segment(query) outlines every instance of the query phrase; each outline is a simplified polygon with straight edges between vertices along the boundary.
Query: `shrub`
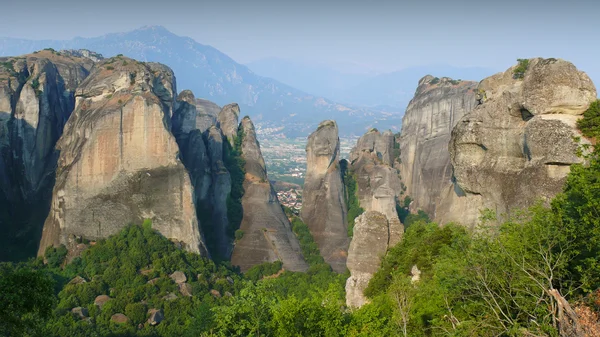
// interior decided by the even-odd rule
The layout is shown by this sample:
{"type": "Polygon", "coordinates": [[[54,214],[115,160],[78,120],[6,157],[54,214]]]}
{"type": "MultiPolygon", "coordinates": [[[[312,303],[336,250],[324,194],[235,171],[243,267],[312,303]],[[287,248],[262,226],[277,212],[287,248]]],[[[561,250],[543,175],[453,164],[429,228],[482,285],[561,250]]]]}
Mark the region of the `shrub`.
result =
{"type": "Polygon", "coordinates": [[[523,79],[528,68],[529,63],[529,59],[517,59],[518,63],[518,66],[514,69],[513,74],[513,78],[516,79],[523,79]]]}
{"type": "Polygon", "coordinates": [[[242,239],[244,235],[244,231],[239,229],[235,231],[235,240],[240,240],[242,239]]]}
{"type": "Polygon", "coordinates": [[[582,132],[584,136],[592,138],[598,137],[600,134],[600,100],[595,100],[597,101],[592,102],[590,106],[584,113],[582,119],[577,120],[577,125],[578,129],[582,132]]]}

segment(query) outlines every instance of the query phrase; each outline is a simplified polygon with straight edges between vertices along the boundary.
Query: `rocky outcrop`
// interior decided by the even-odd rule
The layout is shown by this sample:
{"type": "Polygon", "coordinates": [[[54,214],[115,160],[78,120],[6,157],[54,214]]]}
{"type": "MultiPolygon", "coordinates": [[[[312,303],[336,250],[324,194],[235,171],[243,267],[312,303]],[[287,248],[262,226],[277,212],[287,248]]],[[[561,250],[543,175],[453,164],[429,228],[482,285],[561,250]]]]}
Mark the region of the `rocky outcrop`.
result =
{"type": "Polygon", "coordinates": [[[191,91],[185,89],[177,96],[176,108],[172,118],[172,129],[181,150],[182,160],[190,175],[194,189],[195,201],[197,213],[205,235],[208,248],[212,256],[224,259],[229,259],[231,252],[231,245],[232,241],[227,234],[228,219],[226,201],[231,189],[230,175],[224,164],[223,137],[221,131],[216,125],[216,115],[213,104],[209,104],[204,101],[200,104],[191,91]],[[213,120],[207,120],[207,109],[215,116],[213,120]]]}
{"type": "Polygon", "coordinates": [[[38,244],[44,220],[48,210],[54,178],[53,172],[58,155],[53,148],[63,132],[63,128],[75,105],[75,91],[78,86],[88,75],[94,63],[91,59],[80,57],[73,57],[50,50],[46,50],[18,57],[0,58],[0,227],[3,233],[0,243],[0,260],[6,260],[24,258],[18,253],[34,254],[38,244]]]}
{"type": "Polygon", "coordinates": [[[461,119],[453,130],[449,148],[456,182],[448,191],[437,218],[442,222],[457,221],[470,225],[476,224],[481,208],[491,208],[497,215],[509,214],[514,210],[526,207],[539,199],[548,200],[561,191],[570,165],[582,161],[575,153],[578,145],[572,137],[580,136],[574,123],[597,97],[596,90],[589,77],[570,63],[559,59],[545,59],[537,58],[530,60],[523,79],[516,79],[514,75],[515,66],[502,73],[497,74],[483,80],[478,87],[481,104],[461,119]]]}
{"type": "Polygon", "coordinates": [[[340,273],[346,271],[346,261],[349,243],[349,238],[347,232],[347,209],[345,203],[345,190],[342,179],[339,162],[340,158],[340,145],[336,121],[327,120],[320,123],[316,131],[309,136],[306,148],[307,156],[307,167],[303,195],[303,207],[301,211],[301,217],[309,228],[320,251],[326,262],[332,266],[333,270],[340,273]]]}
{"type": "Polygon", "coordinates": [[[363,293],[367,287],[370,280],[379,268],[382,256],[386,253],[390,243],[389,238],[389,223],[385,215],[379,212],[373,211],[368,211],[356,217],[354,225],[354,235],[351,242],[347,261],[348,268],[351,274],[346,283],[346,302],[349,307],[360,307],[369,302],[363,293]]]}
{"type": "Polygon", "coordinates": [[[221,130],[223,134],[227,139],[232,147],[234,146],[234,140],[237,136],[238,127],[240,111],[239,105],[237,103],[233,103],[227,105],[222,108],[217,117],[217,125],[221,130]]]}
{"type": "Polygon", "coordinates": [[[241,122],[241,128],[243,136],[242,145],[242,157],[245,163],[244,193],[242,199],[243,217],[240,229],[243,236],[235,242],[231,263],[240,267],[244,271],[255,265],[267,262],[282,261],[284,269],[294,271],[304,271],[309,268],[303,257],[298,240],[292,230],[291,225],[278,200],[275,192],[268,178],[265,164],[256,135],[254,126],[250,118],[244,117],[241,122]]]}
{"type": "Polygon", "coordinates": [[[452,169],[448,147],[452,130],[461,118],[476,106],[476,91],[477,83],[468,81],[457,81],[447,78],[439,79],[429,75],[420,79],[414,98],[410,101],[402,121],[402,127],[400,141],[400,156],[401,160],[400,169],[407,194],[413,199],[411,206],[412,210],[421,209],[428,213],[431,219],[437,218],[437,207],[441,201],[442,195],[452,184],[452,169]]]}
{"type": "Polygon", "coordinates": [[[171,131],[171,120],[175,89],[175,79],[171,70],[160,64],[142,63],[122,56],[104,61],[96,66],[90,75],[77,89],[75,110],[65,126],[64,133],[56,145],[60,153],[50,213],[45,223],[39,253],[42,254],[47,246],[68,243],[68,236],[80,236],[92,239],[102,238],[115,233],[130,223],[140,223],[147,218],[153,219],[153,227],[166,237],[181,242],[187,250],[208,255],[200,232],[193,198],[194,192],[189,175],[179,158],[179,147],[171,131]]]}
{"type": "Polygon", "coordinates": [[[350,271],[351,275],[346,284],[346,302],[349,307],[360,307],[367,301],[363,293],[373,275],[380,265],[382,256],[384,256],[388,249],[400,241],[404,228],[400,221],[396,209],[396,205],[402,189],[402,184],[398,170],[392,167],[394,162],[393,151],[395,143],[394,135],[389,131],[381,133],[373,128],[359,139],[356,146],[351,152],[350,157],[352,161],[349,169],[357,184],[356,193],[361,207],[366,211],[355,219],[352,239],[348,252],[347,266],[350,271]]]}

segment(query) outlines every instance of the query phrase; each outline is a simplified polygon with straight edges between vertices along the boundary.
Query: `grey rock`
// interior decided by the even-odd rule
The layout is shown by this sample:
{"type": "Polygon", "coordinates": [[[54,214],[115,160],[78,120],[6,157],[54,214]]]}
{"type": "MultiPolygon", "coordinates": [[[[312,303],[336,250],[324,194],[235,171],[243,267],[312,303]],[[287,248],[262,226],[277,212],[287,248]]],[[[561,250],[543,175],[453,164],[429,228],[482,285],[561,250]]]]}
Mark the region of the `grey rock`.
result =
{"type": "Polygon", "coordinates": [[[281,207],[276,194],[268,178],[265,164],[256,135],[254,126],[250,118],[244,117],[240,126],[243,131],[242,150],[242,156],[245,161],[245,169],[244,194],[242,198],[243,216],[240,228],[244,233],[243,237],[235,243],[231,260],[233,265],[238,265],[243,272],[254,266],[265,262],[281,261],[285,270],[298,271],[305,271],[309,268],[304,260],[298,240],[292,231],[291,224],[281,207]]]}
{"type": "Polygon", "coordinates": [[[443,78],[436,84],[432,84],[433,76],[427,75],[420,80],[414,97],[410,102],[403,118],[400,141],[401,160],[400,169],[407,193],[412,199],[411,210],[423,209],[432,219],[436,217],[436,209],[440,202],[444,192],[452,185],[452,169],[448,147],[452,130],[462,117],[476,106],[477,82],[464,81],[454,84],[451,79],[443,78]]]}
{"type": "Polygon", "coordinates": [[[217,125],[222,131],[223,134],[229,142],[232,147],[234,146],[234,141],[237,136],[239,121],[240,109],[238,103],[232,103],[227,105],[222,108],[217,117],[218,124],[217,125]]]}
{"type": "MultiPolygon", "coordinates": [[[[485,79],[479,85],[478,89],[484,93],[484,102],[462,118],[453,131],[449,147],[456,182],[439,208],[444,208],[443,215],[438,216],[441,222],[458,221],[471,226],[478,222],[479,210],[485,208],[492,209],[501,219],[515,211],[526,207],[540,199],[548,201],[562,190],[570,165],[583,161],[574,154],[578,146],[572,138],[580,135],[576,128],[576,121],[596,97],[596,89],[587,75],[576,69],[574,65],[564,60],[535,58],[531,60],[523,80],[513,78],[514,67],[485,79]]],[[[582,139],[581,144],[589,144],[588,140],[582,139]]]]}
{"type": "Polygon", "coordinates": [[[83,307],[76,307],[72,309],[71,312],[77,316],[79,317],[77,318],[83,319],[89,317],[89,313],[87,309],[83,307]]]}
{"type": "Polygon", "coordinates": [[[309,136],[306,148],[307,156],[307,167],[303,195],[303,207],[301,211],[301,217],[310,230],[319,249],[326,262],[331,265],[334,271],[341,273],[346,270],[346,261],[349,243],[347,231],[347,211],[345,203],[345,190],[342,179],[339,162],[340,158],[340,146],[336,121],[327,120],[320,123],[316,131],[309,136]]]}
{"type": "Polygon", "coordinates": [[[108,295],[100,295],[95,298],[94,303],[97,307],[98,306],[101,310],[105,303],[106,303],[111,299],[108,295]]]}
{"type": "Polygon", "coordinates": [[[187,281],[187,277],[186,276],[183,272],[179,271],[175,271],[169,276],[175,283],[180,284],[184,283],[187,281]]]}
{"type": "Polygon", "coordinates": [[[117,313],[111,316],[111,321],[120,324],[124,324],[128,322],[129,320],[129,318],[125,315],[121,313],[117,313]]]}
{"type": "Polygon", "coordinates": [[[149,309],[148,312],[149,318],[147,321],[149,325],[155,326],[161,323],[164,319],[164,313],[162,309],[149,309]]]}
{"type": "Polygon", "coordinates": [[[354,234],[350,245],[347,263],[348,268],[352,274],[346,282],[346,302],[349,307],[360,307],[369,302],[363,293],[371,279],[380,266],[382,256],[384,256],[389,246],[389,223],[385,215],[379,212],[373,211],[366,211],[355,219],[354,230],[354,234]]]}
{"type": "Polygon", "coordinates": [[[180,150],[170,129],[175,87],[173,72],[165,66],[153,63],[142,63],[122,57],[98,63],[87,79],[77,88],[75,110],[65,126],[64,132],[57,144],[60,153],[50,212],[46,220],[38,254],[42,255],[47,246],[65,244],[69,234],[94,240],[114,234],[130,223],[140,223],[147,218],[153,219],[153,227],[168,238],[182,242],[187,250],[208,256],[199,227],[195,208],[193,187],[188,173],[178,156],[180,150]]]}
{"type": "Polygon", "coordinates": [[[179,290],[182,295],[188,297],[192,297],[193,293],[193,289],[191,284],[187,283],[183,283],[179,284],[179,290]]]}

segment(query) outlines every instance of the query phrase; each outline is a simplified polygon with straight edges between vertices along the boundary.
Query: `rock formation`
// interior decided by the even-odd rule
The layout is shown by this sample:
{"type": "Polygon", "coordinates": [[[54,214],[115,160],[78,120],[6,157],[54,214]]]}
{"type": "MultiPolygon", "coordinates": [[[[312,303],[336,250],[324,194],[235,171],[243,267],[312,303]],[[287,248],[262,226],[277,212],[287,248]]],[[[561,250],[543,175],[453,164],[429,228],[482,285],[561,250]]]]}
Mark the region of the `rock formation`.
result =
{"type": "Polygon", "coordinates": [[[266,262],[282,261],[284,269],[294,271],[304,271],[309,268],[303,257],[298,240],[292,230],[291,225],[280,204],[268,178],[265,163],[257,140],[254,126],[250,118],[246,117],[241,121],[241,128],[243,136],[242,145],[242,157],[245,162],[244,194],[242,199],[243,217],[240,229],[243,234],[242,238],[236,241],[231,261],[233,265],[237,265],[244,271],[255,265],[266,262]]]}
{"type": "Polygon", "coordinates": [[[212,256],[226,259],[230,257],[232,239],[228,237],[227,232],[228,221],[226,200],[231,190],[230,174],[224,166],[223,137],[221,131],[216,125],[216,114],[213,110],[219,107],[210,102],[196,99],[191,91],[185,90],[178,95],[175,111],[172,118],[172,129],[181,150],[182,160],[190,175],[194,189],[196,209],[204,232],[208,248],[212,256]],[[214,117],[211,119],[206,119],[209,115],[214,117]]]}
{"type": "Polygon", "coordinates": [[[309,136],[306,148],[307,156],[307,167],[303,195],[303,207],[301,211],[301,217],[309,228],[320,251],[325,261],[332,266],[333,270],[340,273],[346,271],[346,262],[349,239],[347,231],[347,211],[345,203],[345,190],[342,179],[339,161],[340,157],[340,146],[336,121],[327,120],[320,123],[316,131],[309,136]]]}
{"type": "Polygon", "coordinates": [[[53,172],[57,158],[54,146],[63,132],[63,128],[75,105],[75,91],[78,86],[88,75],[94,63],[91,59],[60,54],[50,49],[19,57],[0,58],[0,227],[3,233],[0,243],[0,260],[23,258],[18,253],[34,254],[40,237],[43,223],[49,206],[54,178],[53,172]]]}
{"type": "Polygon", "coordinates": [[[397,214],[396,206],[402,186],[398,170],[392,167],[395,160],[393,152],[395,142],[394,135],[389,131],[381,133],[373,128],[360,138],[350,155],[351,161],[350,172],[355,178],[357,185],[357,195],[360,206],[366,211],[354,220],[353,236],[348,253],[347,267],[350,271],[351,275],[346,284],[346,301],[348,306],[359,307],[366,303],[363,293],[373,275],[377,270],[386,251],[400,241],[404,229],[397,214]]]}
{"type": "Polygon", "coordinates": [[[95,66],[91,73],[77,89],[75,109],[65,126],[64,133],[56,145],[60,153],[50,213],[45,223],[39,253],[43,254],[45,248],[51,245],[68,244],[71,236],[80,236],[95,240],[113,234],[130,223],[139,223],[146,218],[153,219],[153,227],[168,238],[182,242],[186,249],[206,255],[207,251],[200,232],[194,204],[193,187],[187,171],[179,158],[179,147],[171,131],[171,118],[175,91],[175,78],[171,70],[161,64],[143,63],[123,57],[117,57],[105,61],[95,66]]]}
{"type": "Polygon", "coordinates": [[[218,124],[217,125],[222,131],[223,135],[227,138],[232,147],[234,144],[234,140],[237,135],[240,110],[238,104],[234,103],[226,105],[222,108],[217,117],[218,124]]]}
{"type": "Polygon", "coordinates": [[[346,302],[349,307],[360,307],[368,302],[363,293],[371,279],[380,266],[381,258],[385,255],[390,244],[389,229],[389,223],[385,215],[376,211],[367,211],[355,218],[354,229],[354,235],[351,242],[347,262],[348,268],[351,274],[346,283],[346,302]]]}
{"type": "Polygon", "coordinates": [[[578,145],[572,138],[579,135],[574,123],[597,97],[596,90],[589,77],[565,60],[536,58],[530,60],[523,79],[514,78],[514,67],[485,79],[478,86],[481,104],[461,119],[453,130],[449,148],[456,182],[448,191],[438,209],[438,217],[441,222],[456,221],[469,225],[476,224],[481,208],[488,208],[500,215],[528,206],[539,199],[549,199],[562,190],[565,178],[569,171],[569,165],[582,161],[574,154],[578,145]]]}
{"type": "Polygon", "coordinates": [[[451,185],[452,169],[448,147],[452,129],[461,118],[476,106],[476,82],[464,81],[457,81],[447,78],[438,79],[428,74],[420,80],[414,97],[410,102],[403,118],[400,142],[401,161],[400,168],[407,195],[413,199],[412,210],[421,209],[428,213],[431,219],[437,218],[436,206],[440,203],[442,195],[451,185]]]}

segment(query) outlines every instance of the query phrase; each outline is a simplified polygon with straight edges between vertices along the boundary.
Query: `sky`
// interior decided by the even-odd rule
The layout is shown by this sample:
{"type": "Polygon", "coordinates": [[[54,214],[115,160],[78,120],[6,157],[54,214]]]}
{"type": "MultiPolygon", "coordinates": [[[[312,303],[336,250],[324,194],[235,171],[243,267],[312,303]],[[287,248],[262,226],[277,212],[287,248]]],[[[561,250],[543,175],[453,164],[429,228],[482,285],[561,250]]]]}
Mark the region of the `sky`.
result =
{"type": "Polygon", "coordinates": [[[114,32],[128,31],[147,25],[161,25],[178,35],[188,36],[203,44],[211,45],[241,63],[274,57],[296,61],[327,64],[346,72],[388,72],[418,65],[443,64],[464,67],[486,67],[503,70],[516,63],[516,58],[545,57],[562,58],[572,62],[580,69],[600,79],[600,44],[598,44],[600,1],[588,0],[419,0],[365,0],[304,0],[300,1],[274,0],[186,0],[105,0],[101,1],[73,0],[1,0],[3,12],[15,15],[4,15],[0,23],[0,36],[35,39],[69,39],[77,36],[92,37],[114,32]]]}

